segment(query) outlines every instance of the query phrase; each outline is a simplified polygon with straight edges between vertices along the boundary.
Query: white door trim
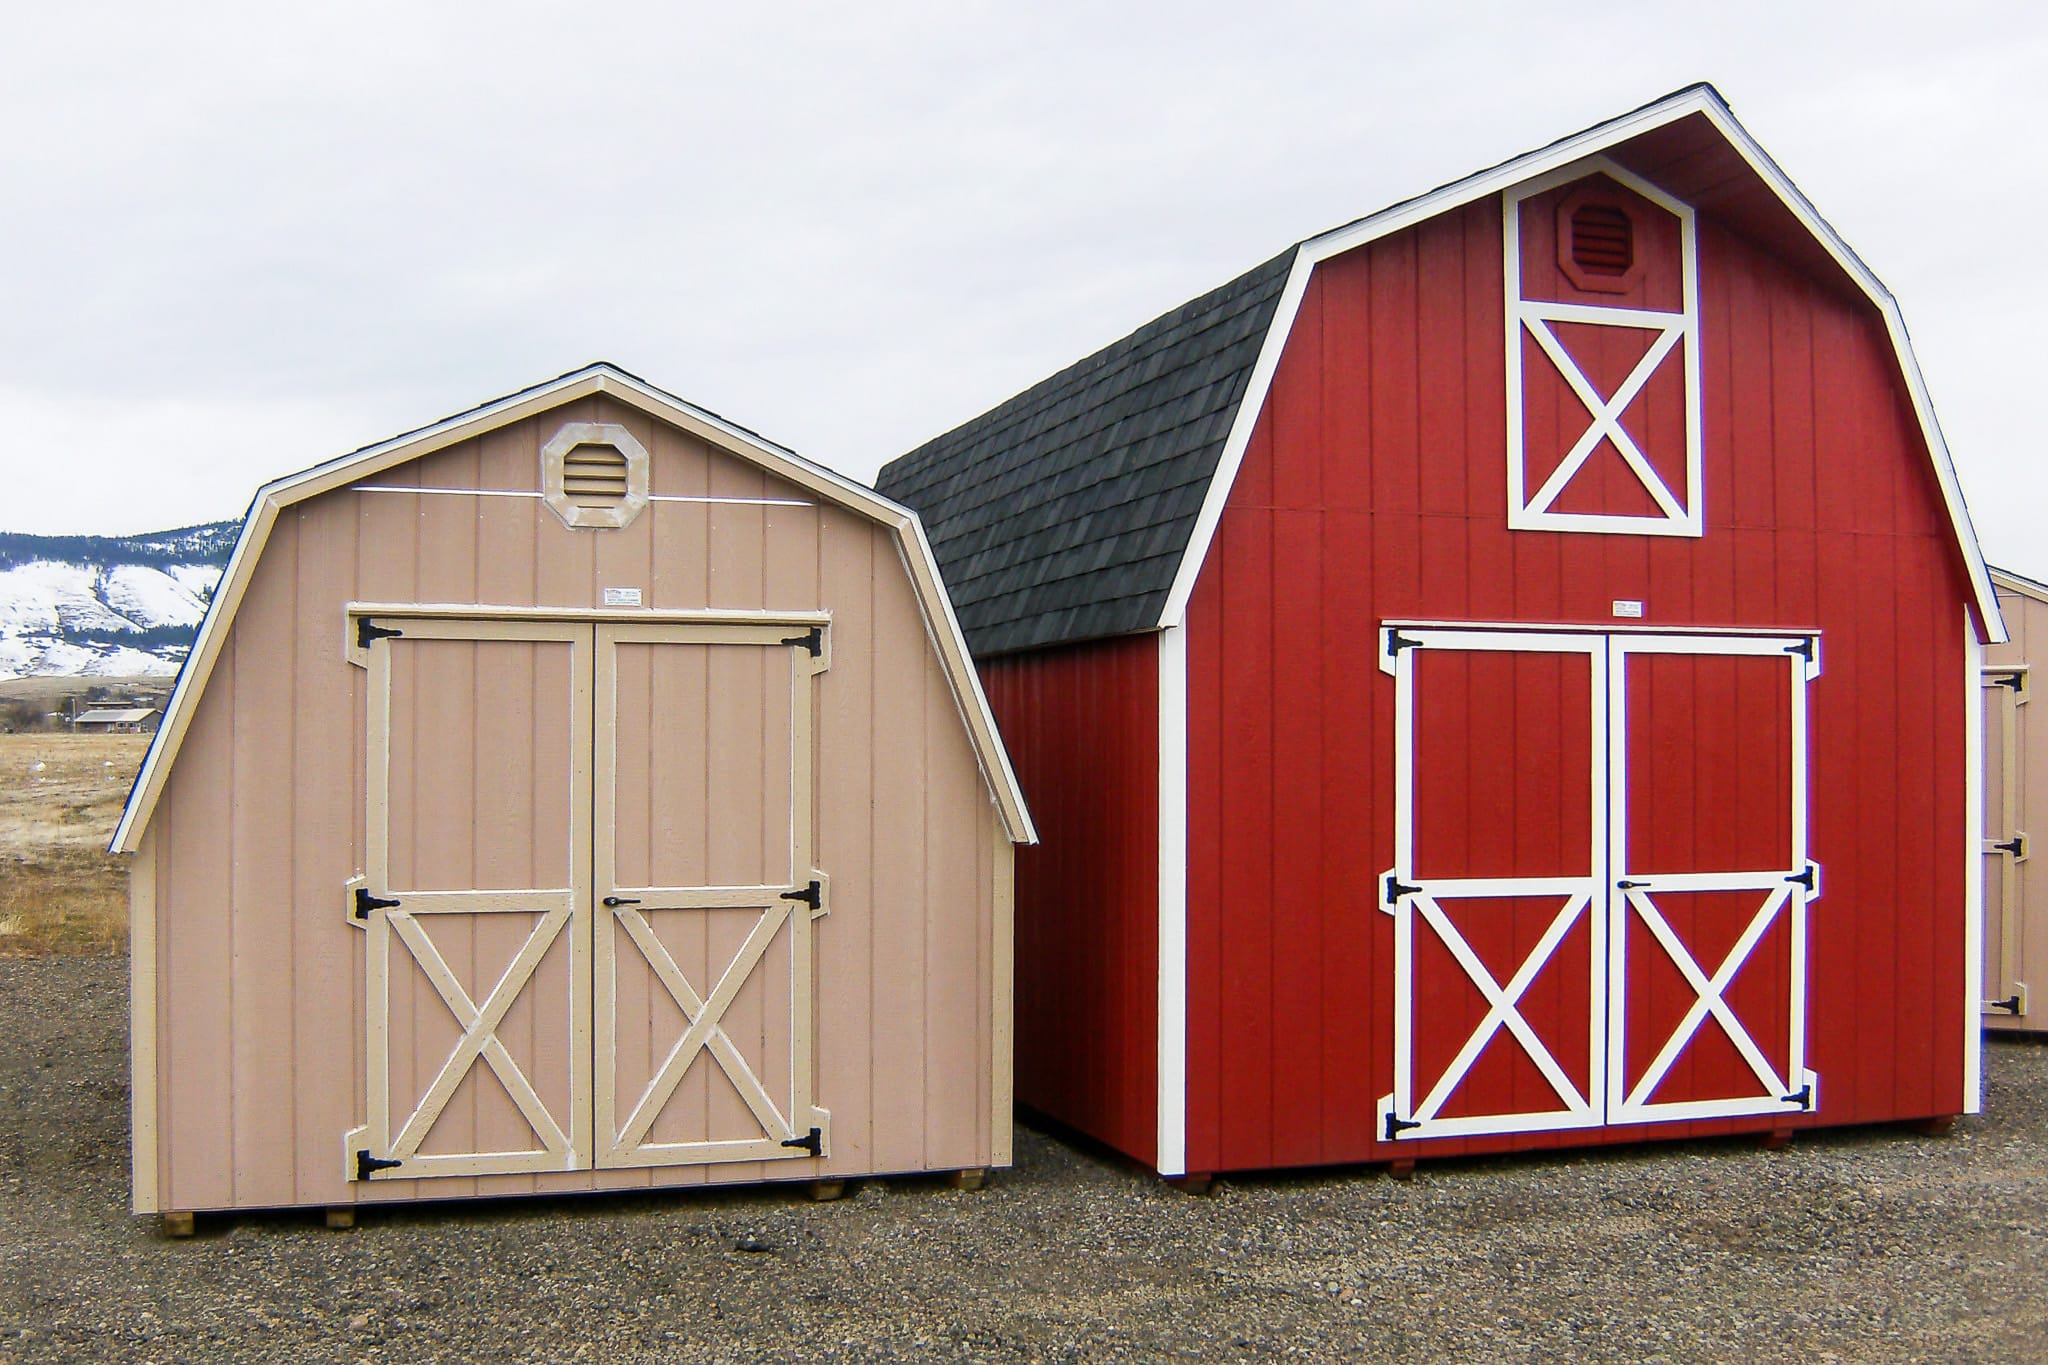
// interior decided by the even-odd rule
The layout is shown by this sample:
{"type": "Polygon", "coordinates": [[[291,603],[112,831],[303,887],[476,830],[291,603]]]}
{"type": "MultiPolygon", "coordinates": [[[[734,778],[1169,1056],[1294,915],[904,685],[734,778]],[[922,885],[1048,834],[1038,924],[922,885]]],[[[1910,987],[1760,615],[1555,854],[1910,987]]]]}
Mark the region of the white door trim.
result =
{"type": "Polygon", "coordinates": [[[1380,667],[1395,676],[1395,866],[1379,880],[1379,908],[1394,918],[1394,1072],[1392,1093],[1379,1098],[1377,1136],[1386,1140],[1598,1127],[1605,1041],[1599,968],[1604,959],[1605,916],[1587,913],[1605,885],[1606,769],[1597,757],[1606,747],[1606,647],[1602,636],[1512,630],[1410,629],[1388,626],[1378,632],[1380,667]],[[1590,683],[1589,828],[1593,834],[1586,876],[1422,879],[1415,874],[1416,656],[1425,649],[1477,652],[1576,654],[1586,657],[1590,683]],[[1426,1094],[1417,1096],[1413,1062],[1416,1027],[1413,981],[1417,920],[1444,945],[1488,1003],[1488,1012],[1426,1094]],[[1581,1094],[1520,1012],[1517,1003],[1582,915],[1590,918],[1592,981],[1588,1002],[1589,1093],[1581,1094]],[[1445,900],[1510,896],[1560,897],[1562,905],[1542,937],[1503,986],[1481,963],[1444,909],[1445,900]],[[1563,1108],[1510,1114],[1440,1117],[1441,1110],[1489,1042],[1505,1028],[1550,1083],[1563,1108]]]}
{"type": "Polygon", "coordinates": [[[1607,845],[1612,878],[1608,893],[1608,1122],[1618,1124],[1810,1111],[1818,1102],[1817,1076],[1805,1066],[1808,905],[1820,894],[1819,873],[1808,852],[1808,685],[1820,672],[1819,637],[1695,635],[1663,634],[1639,637],[1617,632],[1610,639],[1610,832],[1607,845]],[[1641,875],[1630,867],[1628,843],[1627,657],[1632,654],[1782,658],[1787,663],[1790,760],[1788,868],[1641,875]],[[1697,999],[1634,1087],[1626,1086],[1628,973],[1627,934],[1631,917],[1641,920],[1694,991],[1697,999]],[[1790,920],[1788,1074],[1780,1077],[1722,995],[1781,912],[1790,920]],[[1671,928],[1652,897],[1661,892],[1763,891],[1764,901],[1722,963],[1709,976],[1671,928]],[[1663,1102],[1651,1098],[1667,1072],[1710,1015],[1722,1027],[1756,1077],[1762,1094],[1753,1097],[1663,1102]]]}
{"type": "Polygon", "coordinates": [[[1809,684],[1821,672],[1819,634],[1523,629],[1510,625],[1452,627],[1391,625],[1379,629],[1380,667],[1396,680],[1394,866],[1380,879],[1379,908],[1394,919],[1394,1089],[1378,1101],[1381,1141],[1534,1131],[1808,1110],[1818,1105],[1818,1079],[1806,1065],[1807,908],[1820,894],[1819,869],[1809,857],[1809,684]],[[1589,876],[1424,879],[1415,875],[1416,656],[1424,649],[1586,655],[1591,673],[1589,876]],[[1627,657],[1631,654],[1783,658],[1787,664],[1790,761],[1790,867],[1633,877],[1627,871],[1627,657]],[[1581,914],[1590,912],[1593,964],[1589,1020],[1592,1093],[1581,1097],[1518,1010],[1518,1001],[1581,914]],[[1418,921],[1441,942],[1488,1003],[1488,1013],[1426,1095],[1416,1095],[1413,972],[1418,921]],[[1695,1002],[1634,1087],[1625,1087],[1627,976],[1626,936],[1631,916],[1641,920],[1696,993],[1695,1002]],[[1731,983],[1781,914],[1788,919],[1791,942],[1788,1075],[1780,1077],[1724,998],[1731,983]],[[1472,952],[1445,909],[1445,902],[1487,896],[1556,896],[1562,905],[1547,931],[1505,984],[1495,979],[1472,952]],[[1504,1029],[1514,1037],[1556,1091],[1563,1108],[1526,1113],[1443,1118],[1438,1115],[1485,1046],[1504,1029]],[[1657,892],[1759,890],[1765,898],[1735,945],[1711,973],[1701,967],[1654,903],[1657,892]],[[1653,1094],[1678,1057],[1709,1018],[1727,1031],[1764,1092],[1756,1098],[1658,1102],[1653,1094]]]}

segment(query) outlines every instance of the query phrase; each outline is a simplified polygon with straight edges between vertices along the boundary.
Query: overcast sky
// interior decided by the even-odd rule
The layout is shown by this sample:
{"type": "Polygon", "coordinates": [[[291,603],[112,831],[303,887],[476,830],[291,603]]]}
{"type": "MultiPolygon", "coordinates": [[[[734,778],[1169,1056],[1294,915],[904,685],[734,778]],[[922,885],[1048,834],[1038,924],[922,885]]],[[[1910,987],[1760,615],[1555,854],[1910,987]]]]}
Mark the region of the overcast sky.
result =
{"type": "Polygon", "coordinates": [[[1991,558],[2048,576],[2048,470],[2038,433],[2048,281],[2039,258],[2048,197],[2048,23],[2035,6],[1751,3],[1578,5],[877,3],[822,5],[338,5],[12,5],[0,67],[0,530],[129,532],[239,515],[258,483],[602,357],[862,480],[884,461],[1298,240],[1703,79],[1709,81],[1900,299],[1991,558]]]}

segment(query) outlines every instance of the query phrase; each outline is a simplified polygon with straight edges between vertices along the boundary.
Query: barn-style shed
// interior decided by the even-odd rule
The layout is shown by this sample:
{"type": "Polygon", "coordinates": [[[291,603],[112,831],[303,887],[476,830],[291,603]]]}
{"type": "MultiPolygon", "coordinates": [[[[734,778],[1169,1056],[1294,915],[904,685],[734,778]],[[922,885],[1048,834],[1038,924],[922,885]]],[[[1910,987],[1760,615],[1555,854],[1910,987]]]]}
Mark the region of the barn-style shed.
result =
{"type": "Polygon", "coordinates": [[[916,517],[895,503],[601,363],[266,486],[259,493],[113,842],[132,864],[134,1209],[165,1213],[845,1176],[1002,1166],[1010,1157],[1011,848],[1033,830],[916,517]]]}
{"type": "Polygon", "coordinates": [[[2029,831],[2044,826],[2030,817],[2029,800],[2048,800],[2048,729],[2033,723],[2030,656],[2048,650],[2048,584],[1996,567],[1989,570],[2010,635],[2008,642],[1987,647],[1982,675],[1984,706],[1984,898],[1983,973],[1985,1024],[2001,1032],[2048,1032],[2048,1013],[2032,1002],[2030,983],[2048,982],[2048,886],[2042,885],[2029,831]]]}
{"type": "Polygon", "coordinates": [[[1896,303],[1709,88],[1702,85],[1300,244],[889,465],[878,487],[920,511],[1045,832],[1019,866],[1019,1102],[1177,1175],[1956,1115],[1979,1104],[1979,666],[2004,626],[1896,303]]]}

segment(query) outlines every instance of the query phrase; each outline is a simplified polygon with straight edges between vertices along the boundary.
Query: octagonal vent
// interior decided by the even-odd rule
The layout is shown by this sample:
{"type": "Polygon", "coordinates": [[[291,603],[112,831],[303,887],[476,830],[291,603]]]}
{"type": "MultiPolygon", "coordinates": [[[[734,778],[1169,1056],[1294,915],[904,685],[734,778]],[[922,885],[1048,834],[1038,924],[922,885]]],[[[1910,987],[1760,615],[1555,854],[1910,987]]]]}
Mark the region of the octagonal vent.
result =
{"type": "Polygon", "coordinates": [[[542,450],[542,489],[547,504],[568,527],[618,529],[630,523],[648,501],[648,452],[625,427],[611,423],[572,423],[564,425],[542,450]]]}

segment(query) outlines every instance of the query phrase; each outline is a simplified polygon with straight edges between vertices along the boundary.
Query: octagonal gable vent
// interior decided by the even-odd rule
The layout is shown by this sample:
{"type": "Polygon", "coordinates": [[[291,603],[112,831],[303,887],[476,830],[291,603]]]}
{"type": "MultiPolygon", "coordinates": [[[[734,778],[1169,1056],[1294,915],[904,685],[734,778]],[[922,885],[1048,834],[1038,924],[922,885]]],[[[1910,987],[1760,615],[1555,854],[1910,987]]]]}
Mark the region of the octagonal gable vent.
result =
{"type": "Polygon", "coordinates": [[[547,504],[567,526],[583,528],[621,528],[631,522],[649,500],[648,452],[625,427],[611,423],[572,423],[564,425],[542,450],[542,489],[547,504]]]}

